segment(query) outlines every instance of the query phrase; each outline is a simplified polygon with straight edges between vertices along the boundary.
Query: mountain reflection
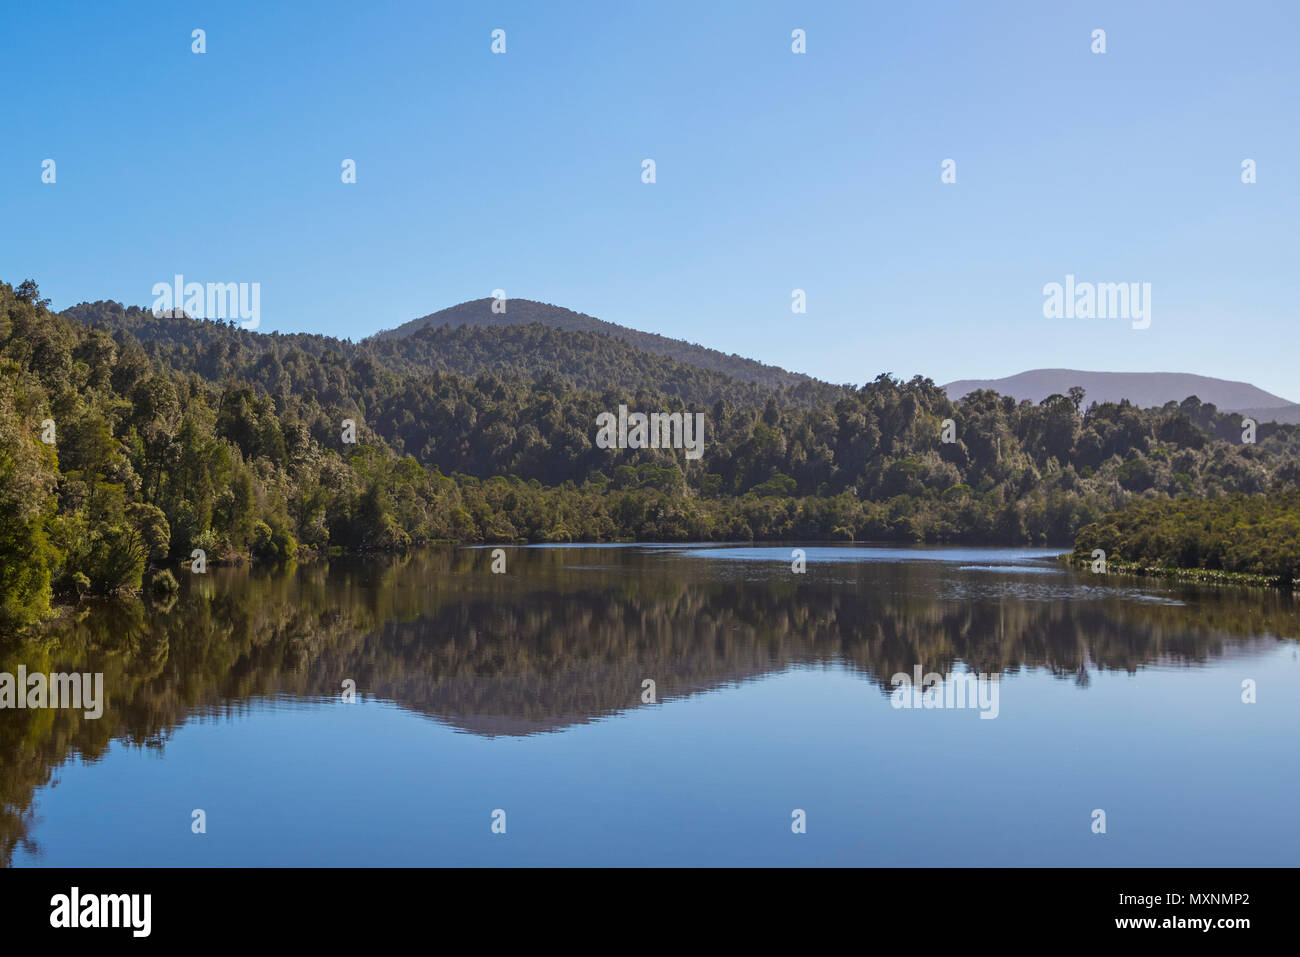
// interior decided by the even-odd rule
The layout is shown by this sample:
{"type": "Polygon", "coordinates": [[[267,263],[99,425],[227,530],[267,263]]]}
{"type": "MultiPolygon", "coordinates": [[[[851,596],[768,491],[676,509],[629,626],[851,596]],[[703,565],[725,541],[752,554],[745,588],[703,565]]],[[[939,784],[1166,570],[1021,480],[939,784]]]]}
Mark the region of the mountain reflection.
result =
{"type": "MultiPolygon", "coordinates": [[[[99,721],[72,709],[0,710],[0,864],[27,841],[35,794],[69,758],[96,761],[114,740],[163,750],[169,733],[193,715],[232,713],[273,696],[337,699],[347,678],[366,699],[385,699],[470,734],[514,736],[554,731],[642,706],[642,680],[653,679],[660,702],[803,665],[839,665],[854,670],[882,696],[896,671],[952,671],[956,663],[986,674],[1037,666],[1086,687],[1092,670],[1133,670],[1156,663],[1193,663],[1247,651],[1251,642],[1300,635],[1300,616],[1291,597],[1260,591],[1159,589],[1164,601],[1137,600],[1153,592],[1052,570],[1051,598],[1034,597],[1040,575],[1020,574],[1024,594],[981,595],[990,574],[932,562],[810,565],[807,575],[791,575],[787,563],[721,562],[646,549],[508,549],[509,574],[491,575],[489,551],[449,549],[422,551],[400,559],[334,560],[272,570],[213,569],[206,577],[187,576],[180,597],[165,604],[96,605],[32,635],[0,640],[0,672],[103,672],[106,701],[99,721]]],[[[1014,586],[1018,573],[1011,568],[1000,578],[1014,586]]]]}

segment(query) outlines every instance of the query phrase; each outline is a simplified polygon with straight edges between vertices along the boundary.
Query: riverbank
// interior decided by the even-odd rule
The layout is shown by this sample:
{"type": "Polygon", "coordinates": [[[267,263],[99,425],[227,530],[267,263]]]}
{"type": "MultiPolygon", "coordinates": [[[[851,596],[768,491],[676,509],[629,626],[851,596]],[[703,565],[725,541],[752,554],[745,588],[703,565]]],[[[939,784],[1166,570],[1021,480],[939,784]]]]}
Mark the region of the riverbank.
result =
{"type": "MultiPolygon", "coordinates": [[[[1204,584],[1222,586],[1262,588],[1288,592],[1293,590],[1294,584],[1290,577],[1232,572],[1211,569],[1189,568],[1107,560],[1105,574],[1116,574],[1194,584],[1204,584]]],[[[1060,559],[1071,566],[1085,571],[1091,569],[1092,560],[1065,553],[1060,559]]]]}

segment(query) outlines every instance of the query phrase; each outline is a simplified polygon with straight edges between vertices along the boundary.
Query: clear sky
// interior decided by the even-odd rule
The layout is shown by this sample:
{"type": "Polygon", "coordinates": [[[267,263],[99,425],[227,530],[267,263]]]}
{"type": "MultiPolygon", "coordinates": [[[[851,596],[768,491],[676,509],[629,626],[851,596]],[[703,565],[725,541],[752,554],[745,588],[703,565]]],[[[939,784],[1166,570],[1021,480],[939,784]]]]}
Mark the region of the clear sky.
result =
{"type": "Polygon", "coordinates": [[[102,298],[149,306],[152,286],[180,273],[193,282],[260,282],[263,331],[312,331],[354,339],[496,289],[842,382],[865,382],[881,372],[949,379],[1003,376],[1034,367],[1191,372],[1242,380],[1299,401],[1296,354],[1300,290],[1300,2],[1085,3],[528,2],[96,3],[7,4],[0,55],[6,133],[0,146],[0,279],[35,278],[56,308],[102,298]],[[1151,282],[1151,328],[1135,331],[1126,320],[1044,319],[1044,283],[1151,282]],[[807,315],[791,314],[792,289],[807,291],[807,315]],[[806,30],[807,54],[791,53],[793,29],[806,30]],[[357,183],[341,183],[340,163],[356,160],[357,183]],[[957,183],[941,183],[941,162],[956,160],[957,183]],[[1241,183],[1241,162],[1256,160],[1257,183],[1241,183]],[[641,182],[642,159],[655,159],[657,183],[641,182]],[[191,53],[193,29],[205,29],[207,53],[191,53]],[[1091,53],[1093,29],[1106,30],[1106,53],[1091,53]],[[490,52],[495,28],[506,30],[506,54],[490,52]],[[44,159],[56,160],[56,183],[41,183],[44,159]]]}

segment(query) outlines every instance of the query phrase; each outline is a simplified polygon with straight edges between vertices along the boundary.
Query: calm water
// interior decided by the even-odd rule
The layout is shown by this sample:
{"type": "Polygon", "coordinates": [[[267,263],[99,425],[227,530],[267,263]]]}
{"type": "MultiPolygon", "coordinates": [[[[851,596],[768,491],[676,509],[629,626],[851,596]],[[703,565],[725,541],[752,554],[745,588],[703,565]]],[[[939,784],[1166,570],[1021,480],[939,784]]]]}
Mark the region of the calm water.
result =
{"type": "Polygon", "coordinates": [[[506,548],[507,573],[492,575],[490,549],[430,550],[399,560],[334,560],[277,571],[218,570],[188,579],[174,604],[93,609],[40,641],[0,644],[0,672],[104,672],[107,703],[98,721],[72,710],[0,710],[0,861],[16,865],[765,865],[1292,865],[1300,863],[1296,802],[1300,789],[1300,612],[1292,599],[1263,591],[1197,589],[1068,572],[1041,550],[807,547],[807,574],[791,573],[791,548],[699,546],[506,548]],[[999,674],[997,718],[982,718],[979,708],[894,708],[890,676],[921,671],[999,674]],[[192,810],[205,811],[207,833],[191,833],[192,810]],[[1093,809],[1106,811],[1106,834],[1092,833],[1093,809]],[[793,810],[806,812],[806,834],[791,833],[793,810]],[[1245,680],[1256,682],[1257,704],[1242,703],[1245,680]],[[506,834],[492,833],[494,810],[505,811],[506,834]],[[355,681],[357,702],[342,701],[343,681],[355,681]],[[644,680],[654,680],[656,701],[643,703],[644,680]]]}

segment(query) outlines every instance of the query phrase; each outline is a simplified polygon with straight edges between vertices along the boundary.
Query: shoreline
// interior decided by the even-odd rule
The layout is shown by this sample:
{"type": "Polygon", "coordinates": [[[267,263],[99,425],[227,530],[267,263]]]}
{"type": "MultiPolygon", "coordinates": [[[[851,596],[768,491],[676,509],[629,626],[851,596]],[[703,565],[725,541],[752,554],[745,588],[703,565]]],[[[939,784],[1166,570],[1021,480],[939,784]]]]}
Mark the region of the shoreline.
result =
{"type": "MultiPolygon", "coordinates": [[[[1185,568],[1129,562],[1107,560],[1107,571],[1103,575],[1116,574],[1139,578],[1150,578],[1187,584],[1200,584],[1227,587],[1259,588],[1283,592],[1294,591],[1294,582],[1284,576],[1234,572],[1197,568],[1185,568]]],[[[1091,559],[1075,557],[1072,552],[1060,556],[1059,560],[1076,569],[1087,571],[1091,563],[1091,559]]]]}

